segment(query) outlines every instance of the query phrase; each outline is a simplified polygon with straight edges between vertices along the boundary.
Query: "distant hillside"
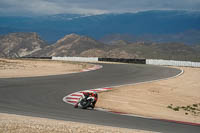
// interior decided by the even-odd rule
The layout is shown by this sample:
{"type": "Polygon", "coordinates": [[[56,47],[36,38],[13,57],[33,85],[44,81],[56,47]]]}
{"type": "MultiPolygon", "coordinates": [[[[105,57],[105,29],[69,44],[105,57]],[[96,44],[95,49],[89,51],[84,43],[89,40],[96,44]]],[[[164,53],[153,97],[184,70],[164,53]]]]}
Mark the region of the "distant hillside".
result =
{"type": "Polygon", "coordinates": [[[56,43],[46,47],[43,49],[39,51],[32,54],[31,56],[80,56],[82,52],[86,51],[90,49],[98,48],[103,49],[105,45],[104,44],[94,40],[88,37],[84,36],[80,36],[76,34],[69,34],[64,37],[56,42],[56,43]]]}
{"type": "Polygon", "coordinates": [[[131,35],[125,39],[120,39],[133,42],[140,41],[145,41],[161,43],[172,42],[177,42],[193,44],[199,43],[200,21],[200,12],[178,11],[146,11],[144,12],[133,13],[115,14],[106,14],[90,16],[87,16],[75,14],[61,14],[49,16],[30,17],[4,16],[0,16],[0,34],[7,34],[13,32],[37,32],[42,38],[46,40],[50,43],[55,43],[59,39],[67,34],[74,33],[81,35],[89,36],[97,40],[102,38],[107,35],[119,34],[122,35],[131,35]]]}
{"type": "Polygon", "coordinates": [[[123,40],[129,42],[143,42],[166,43],[175,43],[173,42],[179,43],[183,43],[189,45],[199,44],[200,42],[200,30],[189,30],[184,32],[173,34],[151,34],[139,35],[121,34],[113,34],[107,35],[101,38],[100,41],[106,44],[113,44],[117,42],[118,41],[123,40]]]}
{"type": "Polygon", "coordinates": [[[35,52],[39,50],[40,50],[46,46],[46,43],[42,40],[40,38],[36,33],[11,33],[13,34],[3,35],[5,36],[0,36],[0,57],[17,57],[26,56],[35,52]]]}
{"type": "Polygon", "coordinates": [[[111,45],[107,45],[86,36],[82,36],[75,34],[70,34],[65,36],[52,45],[48,45],[42,40],[40,38],[36,33],[13,33],[15,34],[10,34],[0,37],[0,57],[18,57],[27,56],[31,57],[32,56],[36,57],[55,56],[71,56],[94,57],[101,57],[124,58],[135,58],[168,59],[183,60],[200,61],[200,45],[186,45],[182,43],[146,43],[142,42],[132,43],[125,41],[121,40],[117,41],[111,45]]]}
{"type": "MultiPolygon", "coordinates": [[[[126,51],[128,54],[132,54],[134,53],[138,58],[142,58],[159,59],[167,59],[184,60],[200,60],[200,59],[198,59],[200,55],[199,50],[195,49],[191,46],[186,45],[181,43],[167,43],[163,44],[157,43],[131,43],[125,46],[118,46],[118,50],[119,49],[126,51]]],[[[111,46],[114,47],[116,46],[111,46]]]]}

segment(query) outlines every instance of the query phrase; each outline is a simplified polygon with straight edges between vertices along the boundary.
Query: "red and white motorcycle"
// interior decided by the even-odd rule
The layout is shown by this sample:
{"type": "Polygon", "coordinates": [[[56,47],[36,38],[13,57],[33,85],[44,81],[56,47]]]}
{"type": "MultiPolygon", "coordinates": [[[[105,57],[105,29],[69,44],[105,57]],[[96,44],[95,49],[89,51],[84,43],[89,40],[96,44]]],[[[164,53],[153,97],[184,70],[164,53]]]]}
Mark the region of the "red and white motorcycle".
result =
{"type": "Polygon", "coordinates": [[[93,109],[94,108],[93,103],[95,100],[95,98],[91,96],[87,97],[86,97],[83,95],[79,100],[75,106],[74,105],[75,108],[79,107],[83,109],[92,108],[93,109]]]}

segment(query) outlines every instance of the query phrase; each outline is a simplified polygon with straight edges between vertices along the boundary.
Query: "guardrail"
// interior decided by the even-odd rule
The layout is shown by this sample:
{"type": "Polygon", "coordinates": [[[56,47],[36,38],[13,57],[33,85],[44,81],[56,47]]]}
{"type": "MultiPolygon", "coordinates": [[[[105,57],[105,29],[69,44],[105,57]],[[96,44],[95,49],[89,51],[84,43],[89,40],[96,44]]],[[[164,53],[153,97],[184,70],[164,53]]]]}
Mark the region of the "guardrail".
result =
{"type": "Polygon", "coordinates": [[[52,59],[52,57],[21,57],[19,58],[30,59],[52,59]]]}
{"type": "Polygon", "coordinates": [[[97,62],[98,61],[98,57],[52,57],[52,60],[58,60],[69,61],[73,61],[86,62],[97,62]]]}
{"type": "Polygon", "coordinates": [[[186,61],[182,61],[168,60],[162,60],[150,59],[146,59],[146,64],[157,65],[172,66],[176,66],[191,67],[200,67],[200,62],[196,62],[186,61]]]}
{"type": "Polygon", "coordinates": [[[183,61],[170,60],[154,59],[133,59],[117,58],[106,58],[90,57],[21,57],[21,58],[38,59],[49,59],[56,60],[71,61],[88,62],[96,62],[100,61],[111,62],[118,62],[127,63],[144,64],[156,65],[171,66],[175,66],[192,67],[200,67],[200,62],[183,61]]]}
{"type": "Polygon", "coordinates": [[[131,59],[117,58],[98,58],[98,61],[114,62],[130,63],[141,64],[146,64],[146,59],[131,59]]]}

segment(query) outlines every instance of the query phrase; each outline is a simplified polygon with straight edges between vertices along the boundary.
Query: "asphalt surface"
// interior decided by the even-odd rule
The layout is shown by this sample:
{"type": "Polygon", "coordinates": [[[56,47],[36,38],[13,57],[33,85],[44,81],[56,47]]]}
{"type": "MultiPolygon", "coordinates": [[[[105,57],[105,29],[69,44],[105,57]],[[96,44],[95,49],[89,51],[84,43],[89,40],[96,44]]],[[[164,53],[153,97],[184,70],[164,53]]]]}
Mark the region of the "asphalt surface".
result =
{"type": "Polygon", "coordinates": [[[0,112],[5,113],[12,113],[22,115],[42,117],[55,119],[59,120],[63,120],[96,124],[128,128],[135,129],[139,129],[162,132],[171,133],[200,133],[200,126],[195,126],[170,122],[159,120],[147,119],[143,118],[126,116],[114,114],[107,112],[105,112],[90,110],[75,109],[72,105],[67,104],[62,101],[63,97],[69,94],[77,91],[95,88],[107,87],[112,86],[124,84],[135,83],[153,80],[170,77],[178,74],[181,70],[169,68],[156,66],[146,65],[122,64],[101,64],[104,68],[94,71],[63,75],[26,78],[0,79],[0,112]]]}

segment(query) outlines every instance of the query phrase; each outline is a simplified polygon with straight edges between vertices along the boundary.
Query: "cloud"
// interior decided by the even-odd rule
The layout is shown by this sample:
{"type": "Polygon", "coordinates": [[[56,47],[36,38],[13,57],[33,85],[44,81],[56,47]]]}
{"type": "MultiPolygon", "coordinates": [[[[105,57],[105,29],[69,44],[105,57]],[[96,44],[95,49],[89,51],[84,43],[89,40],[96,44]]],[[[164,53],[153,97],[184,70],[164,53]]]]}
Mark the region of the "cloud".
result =
{"type": "Polygon", "coordinates": [[[166,1],[160,0],[138,0],[140,1],[134,0],[0,0],[0,14],[5,15],[47,15],[54,14],[67,13],[88,14],[94,14],[113,13],[132,12],[148,10],[196,10],[200,11],[200,0],[170,0],[166,1]]]}
{"type": "Polygon", "coordinates": [[[61,5],[60,7],[60,3],[53,2],[49,1],[41,0],[1,0],[0,3],[0,11],[3,12],[7,12],[7,13],[12,15],[12,13],[15,14],[36,14],[40,15],[47,14],[57,14],[65,11],[61,5]]]}

